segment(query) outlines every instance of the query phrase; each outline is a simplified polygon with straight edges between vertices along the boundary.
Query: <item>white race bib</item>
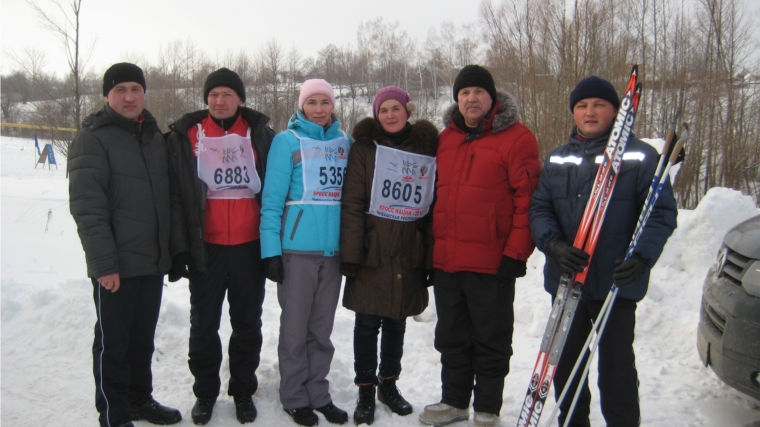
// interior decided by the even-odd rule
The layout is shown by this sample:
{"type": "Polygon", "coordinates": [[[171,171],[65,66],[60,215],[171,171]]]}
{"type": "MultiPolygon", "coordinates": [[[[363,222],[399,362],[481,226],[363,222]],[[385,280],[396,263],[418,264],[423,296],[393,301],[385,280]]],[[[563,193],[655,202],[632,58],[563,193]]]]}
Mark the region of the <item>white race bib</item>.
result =
{"type": "Polygon", "coordinates": [[[254,155],[250,137],[250,127],[245,137],[235,134],[230,134],[220,137],[205,137],[199,123],[198,148],[197,154],[198,176],[208,187],[207,199],[240,199],[253,198],[261,189],[261,183],[256,170],[254,155]]]}
{"type": "Polygon", "coordinates": [[[339,205],[341,201],[342,189],[346,170],[349,151],[349,144],[346,136],[326,141],[316,140],[310,138],[298,136],[300,141],[303,182],[303,194],[300,204],[318,204],[339,205]]]}
{"type": "Polygon", "coordinates": [[[374,176],[369,209],[369,213],[378,217],[401,221],[413,221],[424,217],[428,212],[433,200],[436,168],[436,162],[434,157],[412,153],[376,144],[376,152],[374,176]]]}

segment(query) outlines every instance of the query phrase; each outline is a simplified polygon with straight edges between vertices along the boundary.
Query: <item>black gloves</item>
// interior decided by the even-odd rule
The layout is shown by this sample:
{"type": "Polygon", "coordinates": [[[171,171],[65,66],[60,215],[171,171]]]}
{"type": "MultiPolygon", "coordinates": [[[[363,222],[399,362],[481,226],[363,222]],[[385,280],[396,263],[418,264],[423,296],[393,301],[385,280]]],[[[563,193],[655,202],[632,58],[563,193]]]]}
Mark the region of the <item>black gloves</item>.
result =
{"type": "Polygon", "coordinates": [[[616,286],[621,289],[632,285],[640,279],[645,269],[645,262],[641,257],[634,253],[627,261],[624,256],[617,258],[615,262],[616,267],[613,273],[613,279],[616,286]]]}
{"type": "Polygon", "coordinates": [[[526,267],[526,263],[507,256],[503,256],[499,268],[498,273],[498,277],[501,282],[506,282],[512,279],[525,276],[527,271],[526,267]]]}
{"type": "Polygon", "coordinates": [[[580,249],[576,248],[565,241],[556,237],[548,243],[544,249],[544,253],[552,260],[565,272],[570,274],[582,272],[584,267],[588,265],[589,255],[580,249]]]}
{"type": "Polygon", "coordinates": [[[343,276],[348,277],[356,277],[359,267],[359,265],[354,263],[341,263],[339,269],[340,272],[343,276]]]}
{"type": "Polygon", "coordinates": [[[284,278],[284,274],[282,260],[282,256],[275,256],[271,257],[265,258],[263,260],[264,270],[266,278],[271,281],[279,284],[283,282],[284,278]]]}
{"type": "Polygon", "coordinates": [[[175,282],[183,278],[193,278],[200,275],[194,267],[193,259],[190,252],[182,252],[172,257],[172,266],[168,273],[168,278],[170,282],[175,282]]]}

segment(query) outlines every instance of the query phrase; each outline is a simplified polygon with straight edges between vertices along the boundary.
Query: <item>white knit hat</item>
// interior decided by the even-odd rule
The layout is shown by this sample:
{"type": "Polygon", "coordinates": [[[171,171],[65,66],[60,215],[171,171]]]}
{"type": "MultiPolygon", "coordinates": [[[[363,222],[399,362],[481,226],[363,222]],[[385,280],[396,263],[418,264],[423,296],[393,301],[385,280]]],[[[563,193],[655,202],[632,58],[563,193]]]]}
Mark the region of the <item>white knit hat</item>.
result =
{"type": "Polygon", "coordinates": [[[320,94],[327,96],[333,105],[335,105],[335,98],[332,86],[325,79],[309,79],[302,84],[299,97],[298,106],[299,110],[303,111],[303,106],[306,100],[313,95],[320,94]]]}

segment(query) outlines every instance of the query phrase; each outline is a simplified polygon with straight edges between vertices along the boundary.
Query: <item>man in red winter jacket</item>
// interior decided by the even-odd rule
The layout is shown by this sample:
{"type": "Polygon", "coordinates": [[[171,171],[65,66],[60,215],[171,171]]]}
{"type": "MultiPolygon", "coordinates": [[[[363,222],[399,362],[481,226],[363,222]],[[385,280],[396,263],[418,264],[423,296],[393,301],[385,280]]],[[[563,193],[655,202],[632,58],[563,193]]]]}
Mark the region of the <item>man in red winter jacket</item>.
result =
{"type": "Polygon", "coordinates": [[[484,67],[469,65],[461,70],[454,83],[453,92],[455,103],[444,114],[445,130],[440,134],[437,155],[437,199],[434,209],[434,290],[438,319],[435,334],[435,347],[441,354],[442,399],[440,403],[428,405],[420,416],[421,422],[432,425],[445,424],[469,418],[469,403],[474,391],[475,426],[494,426],[498,424],[504,381],[509,369],[514,316],[513,305],[516,278],[526,275],[526,261],[534,249],[529,228],[528,208],[541,171],[537,140],[530,130],[519,122],[516,99],[510,94],[496,90],[492,76],[484,67]]]}
{"type": "Polygon", "coordinates": [[[267,125],[269,118],[255,110],[245,107],[245,86],[236,72],[223,68],[209,74],[204,85],[204,99],[209,109],[186,114],[171,126],[169,138],[172,222],[169,248],[173,259],[170,281],[178,280],[180,276],[189,278],[191,313],[190,321],[189,366],[194,378],[193,391],[197,399],[191,413],[194,424],[203,425],[210,420],[221,385],[219,372],[222,361],[222,346],[218,332],[224,299],[227,294],[232,332],[228,348],[230,377],[227,393],[234,398],[237,420],[242,423],[254,422],[257,414],[252,398],[258,387],[256,373],[259,363],[262,343],[261,320],[265,279],[262,265],[259,230],[260,216],[260,191],[263,186],[267,157],[274,133],[267,125]]]}

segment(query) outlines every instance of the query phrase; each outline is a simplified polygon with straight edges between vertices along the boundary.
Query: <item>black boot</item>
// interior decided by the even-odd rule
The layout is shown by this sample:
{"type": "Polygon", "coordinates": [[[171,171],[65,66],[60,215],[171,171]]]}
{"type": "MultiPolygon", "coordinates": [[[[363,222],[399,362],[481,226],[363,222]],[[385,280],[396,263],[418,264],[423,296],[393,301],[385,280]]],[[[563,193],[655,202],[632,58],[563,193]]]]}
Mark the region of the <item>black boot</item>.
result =
{"type": "Polygon", "coordinates": [[[318,418],[311,408],[307,407],[302,407],[298,408],[288,409],[284,408],[285,412],[291,416],[295,423],[304,426],[316,426],[318,423],[318,418]]]}
{"type": "Polygon", "coordinates": [[[146,402],[138,406],[132,406],[130,409],[130,414],[132,421],[145,420],[153,424],[166,425],[179,423],[182,419],[181,413],[178,410],[162,405],[150,397],[146,402]]]}
{"type": "Polygon", "coordinates": [[[410,403],[403,398],[395,384],[397,377],[393,376],[394,377],[379,378],[379,383],[377,387],[377,396],[378,400],[390,408],[393,413],[404,416],[412,413],[413,409],[410,403]]]}
{"type": "Polygon", "coordinates": [[[237,419],[241,424],[254,422],[257,416],[257,410],[250,395],[244,395],[242,396],[234,396],[234,400],[236,409],[236,415],[237,419]]]}
{"type": "Polygon", "coordinates": [[[197,398],[195,403],[191,411],[191,416],[194,424],[199,425],[203,425],[207,424],[210,420],[212,416],[213,410],[216,400],[216,398],[197,398]]]}
{"type": "Polygon", "coordinates": [[[328,422],[335,424],[345,424],[348,420],[348,414],[344,411],[336,406],[331,402],[319,408],[315,408],[315,410],[323,414],[328,422]]]}
{"type": "Polygon", "coordinates": [[[375,390],[376,386],[373,384],[363,384],[359,386],[359,395],[353,417],[355,424],[358,425],[364,423],[370,425],[374,422],[375,402],[375,390]]]}

